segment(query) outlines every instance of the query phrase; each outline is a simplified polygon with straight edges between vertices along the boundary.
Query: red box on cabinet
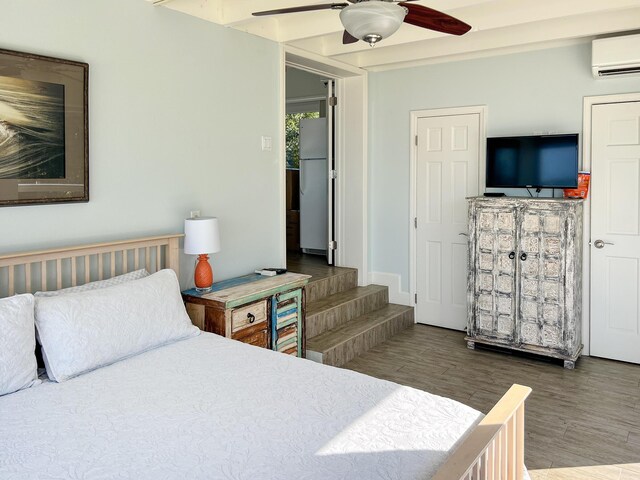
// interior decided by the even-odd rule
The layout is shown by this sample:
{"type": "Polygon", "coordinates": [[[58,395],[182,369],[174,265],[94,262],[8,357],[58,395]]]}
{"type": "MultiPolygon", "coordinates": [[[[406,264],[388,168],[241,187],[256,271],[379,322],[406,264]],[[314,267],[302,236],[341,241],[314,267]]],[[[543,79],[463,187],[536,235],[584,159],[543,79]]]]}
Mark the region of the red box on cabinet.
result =
{"type": "Polygon", "coordinates": [[[588,194],[590,179],[590,172],[579,172],[578,177],[578,184],[577,188],[573,189],[564,189],[564,198],[581,198],[586,199],[588,194]]]}

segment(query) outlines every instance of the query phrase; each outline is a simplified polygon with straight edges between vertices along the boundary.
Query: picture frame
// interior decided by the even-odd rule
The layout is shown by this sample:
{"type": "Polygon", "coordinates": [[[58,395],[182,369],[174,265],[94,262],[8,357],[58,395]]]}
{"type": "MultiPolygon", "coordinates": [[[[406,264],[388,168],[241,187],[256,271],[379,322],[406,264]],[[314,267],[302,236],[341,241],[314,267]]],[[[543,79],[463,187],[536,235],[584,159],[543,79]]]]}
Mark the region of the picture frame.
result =
{"type": "Polygon", "coordinates": [[[75,61],[9,50],[0,49],[0,206],[10,206],[78,202],[89,202],[88,85],[89,64],[75,61]]]}

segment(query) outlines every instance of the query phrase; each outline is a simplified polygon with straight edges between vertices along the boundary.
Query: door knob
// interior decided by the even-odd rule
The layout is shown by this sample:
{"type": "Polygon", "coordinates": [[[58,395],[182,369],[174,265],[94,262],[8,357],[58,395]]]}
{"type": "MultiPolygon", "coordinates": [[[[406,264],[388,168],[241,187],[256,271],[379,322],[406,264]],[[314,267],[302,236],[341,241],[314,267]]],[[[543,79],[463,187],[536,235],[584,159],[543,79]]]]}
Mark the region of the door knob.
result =
{"type": "Polygon", "coordinates": [[[611,242],[607,242],[600,239],[593,241],[593,246],[594,244],[595,248],[601,249],[604,248],[605,245],[613,245],[615,244],[611,242]]]}

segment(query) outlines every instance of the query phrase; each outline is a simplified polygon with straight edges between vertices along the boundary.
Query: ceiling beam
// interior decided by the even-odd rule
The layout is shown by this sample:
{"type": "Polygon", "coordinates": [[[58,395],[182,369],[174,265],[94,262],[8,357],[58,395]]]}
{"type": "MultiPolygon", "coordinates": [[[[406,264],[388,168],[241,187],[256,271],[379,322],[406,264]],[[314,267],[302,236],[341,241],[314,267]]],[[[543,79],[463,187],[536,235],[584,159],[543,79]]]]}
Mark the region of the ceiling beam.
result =
{"type": "Polygon", "coordinates": [[[321,75],[328,73],[334,74],[340,77],[346,77],[366,75],[366,71],[341,62],[311,53],[300,50],[295,47],[285,46],[285,60],[287,65],[303,69],[321,75]]]}
{"type": "MultiPolygon", "coordinates": [[[[258,21],[265,17],[254,17],[252,13],[260,11],[271,10],[283,8],[329,3],[346,3],[347,0],[273,0],[267,1],[263,0],[220,0],[223,4],[223,16],[221,25],[233,26],[252,21],[258,21]]],[[[282,19],[288,17],[301,15],[299,13],[286,14],[270,16],[270,18],[282,19]]],[[[301,14],[305,17],[309,12],[301,14]]]]}
{"type": "MultiPolygon", "coordinates": [[[[609,3],[597,0],[518,0],[518,9],[509,8],[509,3],[513,4],[513,0],[499,0],[493,2],[489,7],[478,4],[446,12],[472,25],[472,31],[461,39],[478,31],[492,30],[514,25],[525,25],[531,23],[562,18],[567,24],[569,29],[572,21],[567,18],[575,16],[577,11],[581,15],[592,13],[606,14],[611,11],[638,6],[638,0],[622,0],[615,3],[615,9],[611,8],[609,3]]],[[[308,42],[298,43],[293,39],[288,43],[329,56],[343,55],[353,52],[371,52],[372,56],[378,54],[374,52],[397,45],[435,38],[447,38],[451,36],[404,24],[399,31],[389,38],[376,45],[373,49],[363,42],[356,43],[349,45],[343,45],[339,42],[320,42],[315,39],[308,42]]],[[[636,21],[639,27],[640,22],[636,21]]]]}
{"type": "Polygon", "coordinates": [[[165,7],[169,9],[177,11],[204,19],[215,23],[219,23],[222,15],[221,4],[221,0],[162,0],[159,2],[156,0],[147,0],[156,5],[165,7]]]}
{"type": "Polygon", "coordinates": [[[263,24],[270,23],[275,26],[275,35],[268,38],[281,43],[288,44],[292,39],[297,40],[301,38],[316,37],[322,37],[340,32],[340,44],[343,29],[338,12],[331,10],[324,11],[315,11],[310,17],[308,13],[298,13],[279,16],[254,17],[250,20],[234,24],[233,28],[250,33],[260,35],[263,30],[263,24]]]}
{"type": "Polygon", "coordinates": [[[467,53],[495,50],[507,47],[578,38],[637,29],[640,16],[640,7],[574,16],[569,23],[566,18],[556,18],[545,21],[506,27],[492,30],[475,32],[467,36],[455,38],[447,37],[384,48],[376,51],[366,51],[333,56],[334,59],[366,69],[373,69],[388,65],[405,63],[427,58],[444,58],[467,53]]]}
{"type": "MultiPolygon", "coordinates": [[[[253,12],[260,11],[327,3],[347,3],[349,0],[269,0],[268,2],[264,0],[219,0],[222,5],[223,14],[221,20],[221,24],[225,25],[234,26],[239,23],[243,23],[256,18],[252,16],[253,12]]],[[[428,3],[429,7],[438,10],[446,11],[471,5],[489,3],[496,0],[430,0],[415,3],[428,3]]],[[[275,18],[282,19],[293,16],[298,16],[298,14],[285,14],[275,16],[275,18]]],[[[307,12],[302,14],[312,20],[314,13],[307,12]]],[[[186,0],[172,0],[175,2],[181,2],[186,0]]],[[[303,17],[297,17],[299,21],[303,17]]]]}

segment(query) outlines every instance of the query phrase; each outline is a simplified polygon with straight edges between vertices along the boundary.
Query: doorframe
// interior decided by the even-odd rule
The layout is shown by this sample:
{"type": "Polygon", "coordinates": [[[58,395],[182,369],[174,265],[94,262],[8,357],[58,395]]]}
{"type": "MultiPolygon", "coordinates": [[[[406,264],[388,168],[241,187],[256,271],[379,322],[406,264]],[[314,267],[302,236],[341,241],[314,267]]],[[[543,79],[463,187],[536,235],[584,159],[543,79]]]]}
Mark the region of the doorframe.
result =
{"type": "MultiPolygon", "coordinates": [[[[583,355],[590,356],[591,326],[591,258],[590,253],[591,231],[591,195],[589,194],[584,202],[583,237],[583,283],[582,287],[583,293],[582,305],[583,349],[583,355]]],[[[592,168],[591,154],[592,132],[591,128],[592,122],[592,106],[602,104],[614,104],[640,101],[640,92],[632,93],[592,96],[583,97],[583,127],[582,150],[582,170],[591,172],[592,168]]]]}
{"type": "Polygon", "coordinates": [[[281,49],[280,116],[280,188],[281,249],[282,263],[286,266],[286,219],[285,202],[286,188],[285,141],[284,122],[286,107],[285,74],[287,66],[306,71],[335,80],[338,103],[336,110],[336,148],[335,155],[337,172],[334,214],[335,236],[337,244],[334,260],[336,266],[354,267],[358,269],[358,285],[368,285],[368,171],[367,167],[368,103],[368,75],[367,71],[290,46],[282,45],[281,49]]]}
{"type": "Polygon", "coordinates": [[[410,231],[410,256],[409,260],[410,288],[410,300],[412,305],[416,307],[417,281],[417,268],[416,264],[417,254],[417,229],[413,224],[417,214],[417,160],[418,150],[415,140],[417,134],[418,120],[421,118],[475,114],[479,114],[479,135],[478,140],[479,144],[478,175],[478,191],[481,192],[485,183],[486,169],[486,131],[488,108],[485,104],[474,106],[452,107],[411,111],[410,116],[410,204],[408,224],[410,231]]]}

